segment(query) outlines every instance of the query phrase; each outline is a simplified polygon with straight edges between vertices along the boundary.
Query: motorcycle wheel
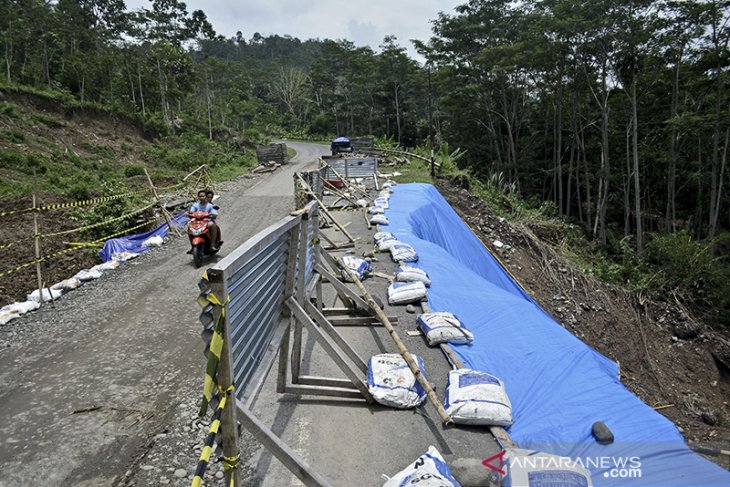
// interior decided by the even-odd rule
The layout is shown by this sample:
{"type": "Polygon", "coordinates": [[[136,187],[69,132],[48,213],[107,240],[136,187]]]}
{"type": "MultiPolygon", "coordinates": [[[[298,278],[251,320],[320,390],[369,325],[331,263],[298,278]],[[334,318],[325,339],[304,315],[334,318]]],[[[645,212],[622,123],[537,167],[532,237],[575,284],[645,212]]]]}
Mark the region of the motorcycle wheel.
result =
{"type": "Polygon", "coordinates": [[[196,245],[193,249],[193,259],[195,267],[198,268],[202,266],[203,262],[203,246],[201,245],[196,245]]]}

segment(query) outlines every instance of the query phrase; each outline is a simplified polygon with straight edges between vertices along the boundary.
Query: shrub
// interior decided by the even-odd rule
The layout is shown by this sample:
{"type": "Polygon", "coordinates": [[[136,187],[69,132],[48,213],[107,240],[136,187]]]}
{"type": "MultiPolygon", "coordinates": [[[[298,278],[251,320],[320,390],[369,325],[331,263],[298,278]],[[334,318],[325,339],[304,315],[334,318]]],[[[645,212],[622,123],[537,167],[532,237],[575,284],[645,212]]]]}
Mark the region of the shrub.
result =
{"type": "Polygon", "coordinates": [[[144,174],[145,164],[140,164],[135,163],[124,166],[123,173],[126,178],[142,175],[144,174]]]}

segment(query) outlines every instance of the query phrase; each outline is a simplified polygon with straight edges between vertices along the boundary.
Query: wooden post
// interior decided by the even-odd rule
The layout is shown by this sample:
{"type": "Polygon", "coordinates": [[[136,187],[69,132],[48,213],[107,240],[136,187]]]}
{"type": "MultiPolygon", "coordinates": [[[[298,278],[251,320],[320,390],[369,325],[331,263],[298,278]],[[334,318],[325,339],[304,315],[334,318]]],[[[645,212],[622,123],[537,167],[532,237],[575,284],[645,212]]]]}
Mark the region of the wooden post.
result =
{"type": "MultiPolygon", "coordinates": [[[[238,445],[238,426],[236,402],[236,391],[234,391],[228,401],[221,418],[221,428],[223,455],[230,458],[237,457],[240,453],[238,445]]],[[[224,391],[233,384],[232,356],[229,345],[231,341],[229,330],[229,315],[225,312],[224,323],[224,340],[217,375],[218,384],[224,391]]],[[[219,270],[209,270],[208,273],[211,290],[224,304],[222,308],[214,309],[214,319],[218,319],[220,313],[227,308],[227,287],[223,271],[219,270]]],[[[239,468],[225,471],[225,486],[240,487],[240,477],[239,468]]]]}
{"type": "Polygon", "coordinates": [[[155,199],[163,215],[166,220],[171,231],[174,231],[178,237],[182,235],[179,231],[176,224],[173,221],[171,216],[164,207],[148,172],[146,168],[144,168],[144,172],[146,176],[153,193],[155,199]]]}
{"type": "Polygon", "coordinates": [[[341,263],[341,266],[358,288],[371,309],[388,331],[395,344],[417,380],[426,392],[427,396],[436,409],[444,424],[451,424],[453,421],[439,400],[430,384],[421,372],[415,360],[402,341],[393,327],[389,319],[381,309],[355,273],[345,265],[341,263]]]}
{"type": "MultiPolygon", "coordinates": [[[[40,235],[38,221],[38,211],[33,211],[34,235],[35,258],[37,261],[41,258],[40,245],[40,235]]],[[[43,303],[43,286],[41,266],[40,262],[36,262],[36,267],[37,279],[39,294],[39,301],[42,306],[43,303]]],[[[33,209],[38,208],[35,191],[32,196],[33,209]]]]}

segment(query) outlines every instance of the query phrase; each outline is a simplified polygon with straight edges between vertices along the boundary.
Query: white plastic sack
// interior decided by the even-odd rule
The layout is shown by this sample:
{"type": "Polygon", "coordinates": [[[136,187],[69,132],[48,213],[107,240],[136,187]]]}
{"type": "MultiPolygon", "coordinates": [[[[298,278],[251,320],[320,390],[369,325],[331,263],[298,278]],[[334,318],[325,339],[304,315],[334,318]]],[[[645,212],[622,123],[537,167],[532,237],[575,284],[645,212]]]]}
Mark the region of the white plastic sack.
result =
{"type": "Polygon", "coordinates": [[[13,320],[26,313],[37,309],[40,307],[40,303],[36,301],[29,301],[31,300],[23,302],[16,302],[5,306],[0,309],[0,325],[3,325],[13,320]]]}
{"type": "Polygon", "coordinates": [[[389,250],[391,246],[399,242],[392,233],[388,232],[377,232],[374,236],[374,240],[377,247],[378,251],[385,251],[389,250]]]}
{"type": "Polygon", "coordinates": [[[517,448],[507,449],[504,459],[506,474],[502,486],[507,487],[559,486],[570,487],[593,487],[591,473],[579,463],[568,457],[564,457],[552,454],[517,448]]]}
{"type": "Polygon", "coordinates": [[[411,486],[426,487],[460,487],[459,483],[453,476],[448,466],[436,448],[430,445],[428,451],[414,462],[397,474],[387,480],[383,487],[407,487],[411,486]]]}
{"type": "Polygon", "coordinates": [[[388,221],[387,217],[383,214],[374,214],[376,215],[371,215],[369,220],[371,224],[373,224],[388,225],[388,221]]]}
{"type": "Polygon", "coordinates": [[[463,326],[456,316],[449,312],[431,312],[421,314],[416,321],[426,337],[427,341],[430,346],[434,346],[442,343],[463,344],[473,342],[473,334],[463,326]]]}
{"type": "MultiPolygon", "coordinates": [[[[364,279],[372,270],[370,263],[361,258],[351,255],[342,256],[342,263],[355,273],[360,280],[364,279]]],[[[347,282],[352,282],[352,281],[346,271],[343,269],[340,270],[343,280],[347,282]]]]}
{"type": "Polygon", "coordinates": [[[163,241],[162,237],[158,235],[158,236],[149,237],[149,238],[144,241],[141,245],[143,247],[158,247],[162,245],[163,241]]]}
{"type": "Polygon", "coordinates": [[[383,183],[381,187],[384,189],[389,188],[389,189],[396,185],[397,184],[395,181],[389,180],[384,183],[383,183]]]}
{"type": "Polygon", "coordinates": [[[43,288],[42,295],[37,289],[27,295],[27,300],[30,301],[40,302],[42,297],[43,302],[46,302],[60,298],[62,294],[62,290],[58,289],[47,288],[43,288]]]}
{"type": "Polygon", "coordinates": [[[80,280],[73,278],[66,279],[55,284],[50,288],[53,290],[69,291],[78,288],[82,284],[80,280]]]}
{"type": "Polygon", "coordinates": [[[384,208],[381,206],[379,206],[375,205],[368,208],[368,213],[375,215],[376,214],[383,214],[384,212],[384,208]]]}
{"type": "Polygon", "coordinates": [[[397,262],[401,261],[404,262],[415,262],[418,260],[418,256],[414,248],[410,245],[402,242],[398,242],[390,247],[391,256],[393,261],[397,262]]]}
{"type": "Polygon", "coordinates": [[[374,205],[383,207],[384,209],[388,209],[389,207],[389,198],[385,197],[376,197],[374,201],[374,205]]]}
{"type": "Polygon", "coordinates": [[[90,270],[93,271],[102,271],[112,270],[118,268],[120,264],[119,261],[113,260],[104,263],[93,266],[90,270]]]}
{"type": "Polygon", "coordinates": [[[357,205],[363,208],[367,206],[368,204],[367,200],[363,199],[359,199],[355,201],[357,205]]]}
{"type": "Polygon", "coordinates": [[[401,282],[411,282],[418,281],[423,282],[426,287],[429,287],[431,283],[430,279],[427,273],[422,269],[414,267],[408,266],[399,266],[395,274],[396,281],[401,282]]]}
{"type": "Polygon", "coordinates": [[[125,261],[138,257],[140,254],[132,252],[117,252],[112,254],[112,260],[119,261],[125,261]]]}
{"type": "Polygon", "coordinates": [[[480,371],[465,368],[449,371],[446,395],[445,408],[456,424],[507,426],[512,425],[512,408],[503,382],[496,377],[480,371]]]}
{"type": "Polygon", "coordinates": [[[397,282],[390,285],[387,290],[388,300],[391,305],[402,304],[406,304],[420,301],[426,297],[427,293],[426,288],[423,282],[417,281],[416,282],[404,283],[397,282]]]}
{"type": "Polygon", "coordinates": [[[78,272],[73,278],[77,279],[82,282],[84,282],[100,278],[102,274],[102,271],[98,270],[85,269],[78,272]]]}
{"type": "MultiPolygon", "coordinates": [[[[399,354],[380,354],[371,357],[368,363],[368,389],[375,400],[380,404],[400,409],[406,409],[418,406],[425,400],[426,395],[425,391],[420,385],[403,357],[399,354]]],[[[421,358],[413,354],[421,372],[425,377],[425,369],[421,358]]]]}

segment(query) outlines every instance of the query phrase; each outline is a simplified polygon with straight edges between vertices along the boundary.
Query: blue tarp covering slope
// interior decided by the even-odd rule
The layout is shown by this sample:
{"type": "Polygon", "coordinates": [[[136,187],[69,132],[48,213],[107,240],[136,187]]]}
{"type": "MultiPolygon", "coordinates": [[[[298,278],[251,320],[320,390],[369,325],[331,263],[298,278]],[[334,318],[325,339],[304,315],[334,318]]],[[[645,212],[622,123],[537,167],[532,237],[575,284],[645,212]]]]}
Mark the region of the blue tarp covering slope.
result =
{"type": "Polygon", "coordinates": [[[386,213],[391,224],[386,228],[401,240],[414,246],[419,255],[418,266],[426,270],[433,282],[429,290],[429,302],[434,311],[451,311],[476,335],[472,345],[451,346],[466,366],[493,374],[504,380],[513,406],[514,424],[508,431],[520,447],[571,457],[591,470],[595,486],[730,486],[730,473],[690,451],[675,425],[644,403],[620,383],[616,364],[588,346],[558,324],[520,288],[458,216],[433,186],[424,184],[397,185],[386,213]],[[591,435],[591,425],[597,421],[606,422],[617,440],[609,446],[598,445],[591,435]],[[622,474],[641,478],[619,478],[622,474]]]}
{"type": "MultiPolygon", "coordinates": [[[[150,249],[150,247],[142,247],[142,243],[150,237],[158,236],[165,237],[169,231],[169,227],[166,221],[154,229],[148,232],[110,239],[106,241],[103,247],[100,251],[100,256],[104,262],[111,260],[113,255],[118,252],[126,252],[143,253],[150,249]]],[[[190,220],[185,216],[188,212],[183,212],[172,219],[178,224],[183,225],[190,220]]]]}

